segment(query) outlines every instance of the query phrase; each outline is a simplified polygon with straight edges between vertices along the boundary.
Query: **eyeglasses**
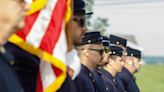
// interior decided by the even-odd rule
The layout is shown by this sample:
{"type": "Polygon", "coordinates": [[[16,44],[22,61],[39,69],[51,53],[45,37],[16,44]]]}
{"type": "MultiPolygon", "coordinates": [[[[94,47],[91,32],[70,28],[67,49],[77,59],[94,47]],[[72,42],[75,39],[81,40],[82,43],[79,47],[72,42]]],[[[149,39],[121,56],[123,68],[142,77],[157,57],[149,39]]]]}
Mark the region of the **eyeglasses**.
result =
{"type": "Polygon", "coordinates": [[[86,22],[87,21],[83,18],[73,18],[74,21],[78,22],[81,27],[84,27],[86,22]]]}
{"type": "Polygon", "coordinates": [[[87,50],[92,50],[97,52],[101,54],[99,55],[103,55],[104,51],[104,49],[89,49],[87,50]]]}

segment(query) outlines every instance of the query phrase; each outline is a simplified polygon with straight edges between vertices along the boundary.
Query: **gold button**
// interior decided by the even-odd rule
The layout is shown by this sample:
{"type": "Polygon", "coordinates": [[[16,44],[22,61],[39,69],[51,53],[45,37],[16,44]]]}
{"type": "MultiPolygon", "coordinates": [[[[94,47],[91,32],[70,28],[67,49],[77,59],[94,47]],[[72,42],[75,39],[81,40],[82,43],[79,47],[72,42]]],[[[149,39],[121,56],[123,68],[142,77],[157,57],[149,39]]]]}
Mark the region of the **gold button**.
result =
{"type": "Polygon", "coordinates": [[[5,48],[1,46],[0,47],[0,51],[3,55],[6,51],[5,48]]]}
{"type": "Polygon", "coordinates": [[[10,61],[10,65],[14,65],[14,61],[10,61]]]}
{"type": "Polygon", "coordinates": [[[92,77],[92,73],[89,73],[89,76],[92,77]]]}
{"type": "Polygon", "coordinates": [[[107,87],[106,90],[109,90],[107,87]]]}

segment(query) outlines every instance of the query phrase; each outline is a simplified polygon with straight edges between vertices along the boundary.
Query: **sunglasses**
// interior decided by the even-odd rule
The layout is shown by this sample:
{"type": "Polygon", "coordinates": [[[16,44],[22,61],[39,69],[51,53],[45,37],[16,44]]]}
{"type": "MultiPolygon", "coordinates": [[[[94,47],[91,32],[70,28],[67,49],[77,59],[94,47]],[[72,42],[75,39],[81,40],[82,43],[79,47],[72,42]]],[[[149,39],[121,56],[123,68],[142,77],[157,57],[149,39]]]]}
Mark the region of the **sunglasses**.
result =
{"type": "Polygon", "coordinates": [[[104,51],[104,49],[87,49],[90,50],[95,51],[99,53],[101,55],[103,55],[104,51]]]}
{"type": "Polygon", "coordinates": [[[82,27],[84,27],[86,23],[86,20],[83,18],[73,18],[74,21],[78,22],[78,24],[82,27]]]}

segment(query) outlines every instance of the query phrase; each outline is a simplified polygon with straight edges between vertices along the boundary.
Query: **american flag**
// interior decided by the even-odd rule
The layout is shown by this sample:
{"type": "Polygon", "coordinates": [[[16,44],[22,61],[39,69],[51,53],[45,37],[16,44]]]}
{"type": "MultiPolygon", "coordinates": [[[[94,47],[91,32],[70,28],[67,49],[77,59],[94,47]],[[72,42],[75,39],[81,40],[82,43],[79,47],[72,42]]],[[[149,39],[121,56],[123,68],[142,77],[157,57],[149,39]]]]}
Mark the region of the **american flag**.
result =
{"type": "Polygon", "coordinates": [[[17,33],[10,37],[9,41],[15,44],[21,48],[29,52],[30,53],[39,57],[41,62],[40,61],[40,66],[37,84],[36,92],[56,92],[61,86],[65,79],[66,75],[66,68],[65,61],[66,63],[67,44],[67,40],[65,32],[65,26],[68,22],[71,16],[71,0],[34,0],[32,4],[31,5],[31,10],[26,13],[28,14],[25,19],[26,26],[21,30],[17,32],[17,33]]]}

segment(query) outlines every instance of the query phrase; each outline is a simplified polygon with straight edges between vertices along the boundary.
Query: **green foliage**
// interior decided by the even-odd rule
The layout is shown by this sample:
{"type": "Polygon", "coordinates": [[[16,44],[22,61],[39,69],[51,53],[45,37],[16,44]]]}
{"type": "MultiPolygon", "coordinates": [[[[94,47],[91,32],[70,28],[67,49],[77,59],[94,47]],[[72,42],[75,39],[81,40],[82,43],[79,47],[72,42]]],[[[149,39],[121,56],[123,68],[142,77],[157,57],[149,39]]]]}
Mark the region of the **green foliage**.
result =
{"type": "MultiPolygon", "coordinates": [[[[104,35],[106,30],[109,25],[108,24],[108,19],[106,18],[96,17],[95,19],[91,19],[91,16],[87,16],[88,20],[87,19],[87,24],[90,31],[97,31],[102,32],[100,33],[104,35]]],[[[85,0],[86,6],[86,12],[93,12],[93,10],[94,0],[85,0]]]]}
{"type": "Polygon", "coordinates": [[[107,22],[109,21],[105,18],[102,18],[98,17],[94,22],[92,26],[93,26],[93,31],[98,31],[102,33],[100,34],[105,34],[106,28],[109,26],[107,22]]]}
{"type": "Polygon", "coordinates": [[[85,0],[85,7],[87,11],[88,12],[92,12],[93,10],[94,0],[85,0]]]}

